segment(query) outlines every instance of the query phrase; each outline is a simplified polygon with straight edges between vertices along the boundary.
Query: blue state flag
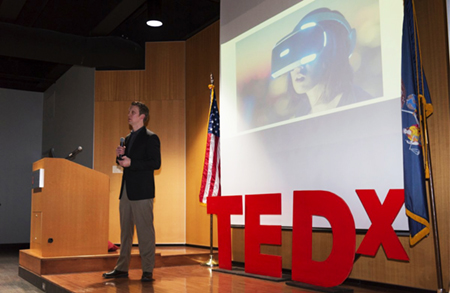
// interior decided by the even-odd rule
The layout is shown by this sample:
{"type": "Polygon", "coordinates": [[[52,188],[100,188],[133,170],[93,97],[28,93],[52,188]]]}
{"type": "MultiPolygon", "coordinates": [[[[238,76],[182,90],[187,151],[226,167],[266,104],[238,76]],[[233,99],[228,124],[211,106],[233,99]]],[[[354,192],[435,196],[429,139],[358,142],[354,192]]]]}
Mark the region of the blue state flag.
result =
{"type": "Polygon", "coordinates": [[[403,154],[404,176],[405,205],[409,223],[410,239],[410,244],[414,245],[429,234],[430,229],[425,180],[429,174],[427,162],[427,147],[424,140],[424,134],[426,130],[426,120],[433,110],[426,80],[421,64],[418,34],[416,24],[414,7],[411,0],[404,0],[404,13],[402,47],[402,105],[403,154]]]}

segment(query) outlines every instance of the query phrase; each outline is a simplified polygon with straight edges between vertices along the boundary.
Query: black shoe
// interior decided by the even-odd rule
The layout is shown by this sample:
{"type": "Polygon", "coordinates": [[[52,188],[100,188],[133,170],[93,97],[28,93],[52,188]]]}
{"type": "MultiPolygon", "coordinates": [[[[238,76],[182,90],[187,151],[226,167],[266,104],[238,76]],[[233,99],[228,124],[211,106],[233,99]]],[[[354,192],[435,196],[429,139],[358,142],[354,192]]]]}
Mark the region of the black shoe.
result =
{"type": "Polygon", "coordinates": [[[113,278],[127,278],[128,276],[128,272],[119,271],[114,269],[113,271],[106,273],[102,274],[103,278],[108,278],[106,279],[113,278]]]}
{"type": "Polygon", "coordinates": [[[143,282],[151,282],[155,280],[152,277],[152,273],[150,272],[143,272],[143,274],[141,280],[143,282]]]}

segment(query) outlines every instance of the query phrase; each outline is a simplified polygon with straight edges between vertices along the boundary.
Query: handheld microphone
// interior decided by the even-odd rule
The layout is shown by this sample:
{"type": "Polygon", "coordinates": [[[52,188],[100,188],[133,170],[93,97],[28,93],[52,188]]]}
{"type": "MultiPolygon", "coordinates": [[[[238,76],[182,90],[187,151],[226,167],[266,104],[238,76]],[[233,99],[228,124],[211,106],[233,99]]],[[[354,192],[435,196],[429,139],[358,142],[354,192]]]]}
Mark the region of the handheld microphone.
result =
{"type": "MultiPolygon", "coordinates": [[[[120,146],[123,147],[124,147],[124,142],[125,140],[122,136],[120,139],[120,146]]],[[[122,160],[122,155],[120,155],[118,156],[119,160],[122,160]]]]}
{"type": "Polygon", "coordinates": [[[67,159],[71,160],[75,159],[75,156],[83,150],[82,146],[78,146],[78,148],[71,152],[66,158],[67,159]]]}

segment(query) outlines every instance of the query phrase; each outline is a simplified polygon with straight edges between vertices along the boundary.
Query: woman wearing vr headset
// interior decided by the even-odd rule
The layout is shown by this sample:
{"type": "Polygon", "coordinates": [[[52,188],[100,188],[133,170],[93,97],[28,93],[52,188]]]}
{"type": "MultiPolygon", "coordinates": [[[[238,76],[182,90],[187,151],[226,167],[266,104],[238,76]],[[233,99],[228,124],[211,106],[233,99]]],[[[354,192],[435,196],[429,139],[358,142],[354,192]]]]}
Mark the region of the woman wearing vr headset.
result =
{"type": "MultiPolygon", "coordinates": [[[[349,61],[354,49],[356,41],[356,30],[352,29],[346,19],[340,12],[330,10],[326,8],[320,8],[309,13],[300,21],[291,33],[281,39],[272,50],[272,77],[276,78],[285,74],[287,82],[287,95],[290,101],[284,103],[288,110],[280,111],[274,115],[297,117],[354,103],[372,98],[370,94],[353,84],[353,77],[354,73],[349,61]]],[[[278,120],[282,117],[272,117],[278,120]]]]}

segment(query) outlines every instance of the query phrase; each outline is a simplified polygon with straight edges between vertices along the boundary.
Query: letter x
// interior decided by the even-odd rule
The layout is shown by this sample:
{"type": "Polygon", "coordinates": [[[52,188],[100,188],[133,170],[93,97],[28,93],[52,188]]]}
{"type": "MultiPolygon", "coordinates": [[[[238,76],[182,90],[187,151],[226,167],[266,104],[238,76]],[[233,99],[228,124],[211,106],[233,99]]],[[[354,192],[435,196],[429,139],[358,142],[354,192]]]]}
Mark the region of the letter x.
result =
{"type": "Polygon", "coordinates": [[[392,224],[404,203],[404,191],[401,189],[394,189],[389,191],[383,204],[380,201],[375,191],[376,190],[356,190],[356,191],[372,223],[357,251],[358,254],[373,256],[375,255],[380,245],[383,245],[386,256],[390,259],[394,259],[408,261],[409,258],[393,228],[392,229],[392,224]]]}

